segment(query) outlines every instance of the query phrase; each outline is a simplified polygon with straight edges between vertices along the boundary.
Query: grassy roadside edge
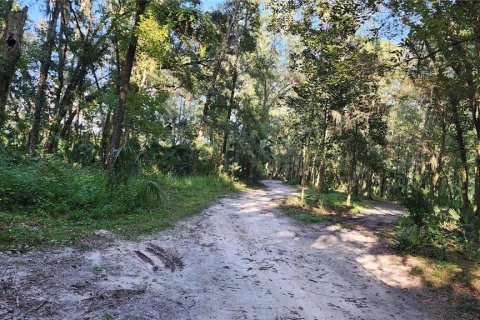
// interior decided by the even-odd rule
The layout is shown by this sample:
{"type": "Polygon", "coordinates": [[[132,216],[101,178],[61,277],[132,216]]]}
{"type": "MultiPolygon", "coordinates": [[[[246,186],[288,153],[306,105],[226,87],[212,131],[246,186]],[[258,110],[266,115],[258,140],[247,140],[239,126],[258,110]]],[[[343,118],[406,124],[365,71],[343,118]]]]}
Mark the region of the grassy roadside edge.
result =
{"type": "Polygon", "coordinates": [[[147,208],[135,209],[129,212],[116,215],[102,215],[97,213],[81,212],[77,214],[74,210],[67,212],[63,215],[49,215],[44,213],[26,212],[22,211],[12,212],[0,211],[0,251],[7,253],[22,252],[67,246],[86,248],[98,243],[107,241],[113,238],[134,239],[143,235],[149,235],[164,230],[178,221],[199,213],[221,197],[230,195],[245,189],[245,184],[224,178],[196,176],[178,177],[172,177],[161,181],[162,195],[160,199],[147,208]]]}

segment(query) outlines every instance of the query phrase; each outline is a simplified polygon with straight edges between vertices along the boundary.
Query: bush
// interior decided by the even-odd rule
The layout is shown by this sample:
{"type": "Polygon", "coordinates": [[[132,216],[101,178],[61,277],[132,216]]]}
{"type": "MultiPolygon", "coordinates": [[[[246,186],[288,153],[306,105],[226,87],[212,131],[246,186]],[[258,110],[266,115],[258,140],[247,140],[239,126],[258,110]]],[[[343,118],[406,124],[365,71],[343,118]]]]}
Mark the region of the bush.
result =
{"type": "Polygon", "coordinates": [[[424,191],[414,188],[410,188],[408,192],[404,197],[402,203],[407,208],[410,217],[413,221],[415,225],[422,226],[428,223],[433,212],[433,206],[424,191]]]}
{"type": "Polygon", "coordinates": [[[127,184],[119,184],[112,191],[108,191],[105,171],[98,168],[76,168],[57,160],[39,161],[33,161],[19,165],[12,164],[7,160],[3,159],[0,169],[0,210],[13,212],[18,211],[29,213],[44,213],[52,216],[71,215],[77,216],[88,214],[107,217],[113,214],[122,214],[138,208],[147,207],[151,201],[159,200],[161,193],[161,186],[155,181],[151,180],[147,181],[138,176],[133,176],[127,184]]]}
{"type": "Polygon", "coordinates": [[[321,208],[338,213],[344,213],[349,212],[353,213],[361,211],[361,209],[365,207],[364,203],[358,198],[354,198],[350,205],[347,204],[347,195],[341,192],[319,193],[313,188],[308,188],[305,194],[305,199],[308,204],[317,207],[321,208]]]}
{"type": "Polygon", "coordinates": [[[466,257],[470,259],[475,259],[479,254],[480,227],[478,219],[471,209],[459,215],[454,209],[434,207],[426,192],[417,189],[411,188],[408,193],[404,195],[403,204],[408,210],[408,215],[399,221],[397,232],[397,247],[402,250],[410,252],[418,253],[433,257],[444,259],[449,248],[458,248],[461,253],[466,257]]]}
{"type": "MultiPolygon", "coordinates": [[[[198,211],[216,197],[232,192],[238,185],[229,179],[197,176],[181,177],[170,174],[146,173],[140,168],[128,177],[121,177],[110,191],[107,186],[107,176],[104,170],[96,167],[84,167],[67,164],[55,158],[40,160],[7,155],[0,153],[0,250],[23,250],[41,244],[66,244],[76,240],[91,237],[95,230],[104,229],[120,234],[131,236],[158,231],[175,221],[198,211]]],[[[128,155],[122,159],[121,165],[128,169],[139,161],[130,161],[128,155]]]]}

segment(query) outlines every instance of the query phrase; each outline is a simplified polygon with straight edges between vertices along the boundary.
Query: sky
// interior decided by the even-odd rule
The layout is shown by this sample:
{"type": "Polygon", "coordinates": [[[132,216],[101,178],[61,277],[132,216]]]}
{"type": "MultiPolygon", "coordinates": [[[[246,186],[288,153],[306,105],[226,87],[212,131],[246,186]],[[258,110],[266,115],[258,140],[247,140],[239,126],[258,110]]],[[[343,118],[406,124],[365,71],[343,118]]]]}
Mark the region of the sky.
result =
{"type": "MultiPolygon", "coordinates": [[[[21,7],[28,6],[29,8],[28,14],[30,19],[34,22],[38,21],[44,17],[44,7],[45,0],[17,0],[21,7]]],[[[201,3],[201,8],[204,10],[210,10],[214,8],[219,4],[224,2],[224,0],[203,0],[201,3]]]]}
{"type": "Polygon", "coordinates": [[[225,1],[223,0],[205,0],[201,2],[204,9],[206,9],[215,8],[219,3],[223,3],[225,1]]]}

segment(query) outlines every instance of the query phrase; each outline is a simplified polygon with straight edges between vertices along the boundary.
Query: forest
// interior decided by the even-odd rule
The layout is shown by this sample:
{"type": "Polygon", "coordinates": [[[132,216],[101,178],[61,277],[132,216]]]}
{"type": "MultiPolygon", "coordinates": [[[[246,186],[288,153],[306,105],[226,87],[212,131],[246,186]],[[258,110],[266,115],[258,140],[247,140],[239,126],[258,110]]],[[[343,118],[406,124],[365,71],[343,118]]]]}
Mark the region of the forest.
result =
{"type": "Polygon", "coordinates": [[[475,269],[480,260],[480,0],[237,0],[215,1],[184,0],[0,0],[0,248],[5,252],[25,252],[41,246],[68,245],[91,236],[100,228],[129,237],[157,232],[209,205],[214,199],[249,187],[257,188],[260,179],[276,179],[301,187],[301,194],[289,210],[312,216],[322,206],[348,210],[368,199],[402,204],[409,213],[397,222],[391,239],[394,249],[440,261],[460,261],[470,267],[469,281],[476,281],[476,295],[480,296],[480,269],[475,269]]]}

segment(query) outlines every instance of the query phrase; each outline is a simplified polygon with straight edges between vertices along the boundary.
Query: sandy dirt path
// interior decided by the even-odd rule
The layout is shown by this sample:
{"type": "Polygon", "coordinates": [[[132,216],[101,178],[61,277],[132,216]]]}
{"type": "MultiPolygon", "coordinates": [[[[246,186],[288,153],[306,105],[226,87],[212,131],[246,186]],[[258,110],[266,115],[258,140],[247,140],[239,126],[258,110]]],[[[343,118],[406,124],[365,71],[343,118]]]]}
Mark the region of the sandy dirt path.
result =
{"type": "Polygon", "coordinates": [[[118,240],[92,251],[66,249],[45,253],[32,253],[13,256],[0,255],[0,319],[150,319],[438,319],[443,317],[427,306],[430,298],[424,294],[420,280],[409,275],[409,269],[401,264],[400,258],[380,250],[376,231],[379,226],[387,225],[403,213],[400,208],[374,203],[361,215],[350,221],[351,227],[346,229],[337,226],[301,224],[281,214],[279,199],[295,193],[295,189],[276,181],[265,181],[266,189],[252,190],[220,200],[200,214],[179,223],[174,227],[157,235],[134,242],[118,240]]]}

